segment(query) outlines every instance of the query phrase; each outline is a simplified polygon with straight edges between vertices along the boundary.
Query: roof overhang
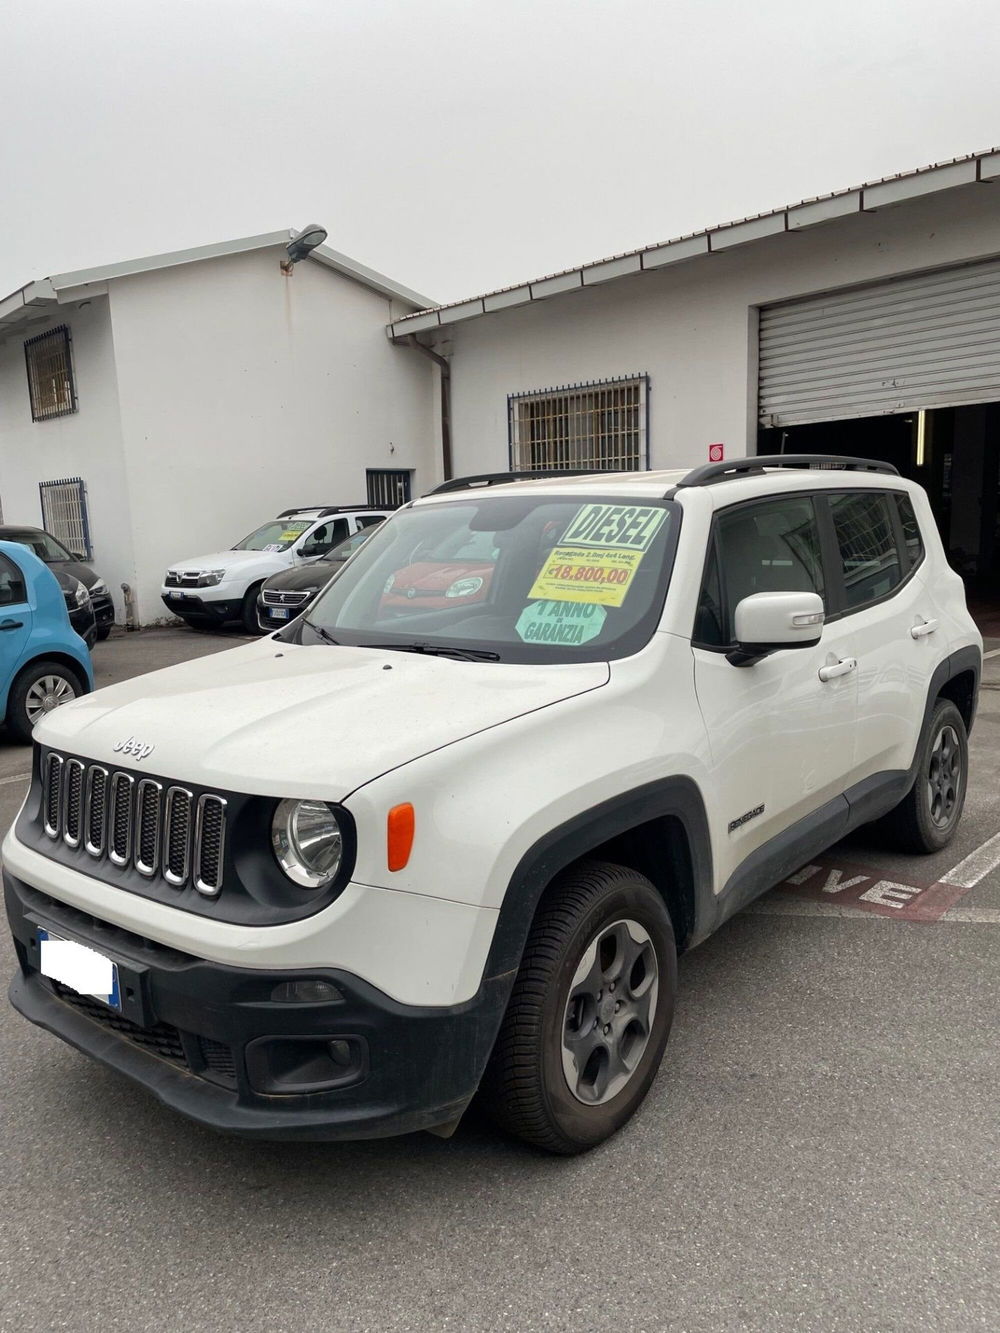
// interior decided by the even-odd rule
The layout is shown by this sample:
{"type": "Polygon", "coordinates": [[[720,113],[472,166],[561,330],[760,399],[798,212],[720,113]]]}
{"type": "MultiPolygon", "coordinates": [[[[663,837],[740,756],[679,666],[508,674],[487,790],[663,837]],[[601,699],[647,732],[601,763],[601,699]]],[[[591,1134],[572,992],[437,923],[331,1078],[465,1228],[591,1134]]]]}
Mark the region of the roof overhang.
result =
{"type": "MultiPolygon", "coordinates": [[[[29,283],[0,301],[0,340],[25,331],[48,320],[58,305],[106,294],[108,282],[135,275],[270,248],[283,250],[296,233],[291,228],[279,231],[60,274],[29,283]]],[[[310,260],[339,273],[390,299],[420,311],[432,304],[427,298],[334,250],[322,245],[308,255],[310,260]]]]}
{"type": "Polygon", "coordinates": [[[675,264],[862,213],[876,212],[946,190],[1000,179],[1000,149],[992,149],[793,204],[772,211],[728,223],[468,299],[423,310],[396,320],[388,326],[387,334],[394,342],[513,307],[521,306],[648,271],[660,271],[675,264]]]}

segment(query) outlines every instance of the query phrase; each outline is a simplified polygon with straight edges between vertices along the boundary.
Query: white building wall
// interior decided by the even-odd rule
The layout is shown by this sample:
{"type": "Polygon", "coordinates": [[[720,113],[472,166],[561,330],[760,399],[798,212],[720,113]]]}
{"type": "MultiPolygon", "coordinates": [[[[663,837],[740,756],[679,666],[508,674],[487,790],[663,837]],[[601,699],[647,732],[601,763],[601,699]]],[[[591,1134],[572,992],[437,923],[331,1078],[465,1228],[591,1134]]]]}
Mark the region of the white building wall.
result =
{"type": "Polygon", "coordinates": [[[291,278],[281,274],[278,247],[116,279],[110,292],[136,569],[137,613],[144,624],[168,615],[158,596],[163,574],[170,561],[227,548],[270,517],[293,505],[366,502],[365,468],[413,469],[415,494],[433,484],[441,472],[436,443],[436,368],[425,358],[387,343],[385,325],[407,311],[358,283],[310,260],[297,265],[291,278]]]}
{"type": "Polygon", "coordinates": [[[0,501],[5,522],[42,526],[39,483],[79,475],[86,483],[90,527],[93,544],[93,566],[108,582],[119,618],[124,611],[120,584],[134,580],[134,560],[127,514],[124,460],[111,323],[107,297],[97,295],[87,300],[53,307],[25,333],[9,335],[0,345],[0,501]],[[38,422],[32,420],[24,351],[24,340],[63,324],[70,326],[72,357],[78,401],[78,412],[38,422]]]}
{"type": "Polygon", "coordinates": [[[707,445],[723,441],[728,458],[756,451],[757,311],[761,305],[889,276],[1000,254],[1000,184],[976,184],[909,204],[777,236],[523,306],[456,323],[438,335],[452,353],[455,474],[502,470],[508,467],[507,394],[642,372],[650,374],[649,461],[652,467],[692,466],[707,461],[707,445]]]}

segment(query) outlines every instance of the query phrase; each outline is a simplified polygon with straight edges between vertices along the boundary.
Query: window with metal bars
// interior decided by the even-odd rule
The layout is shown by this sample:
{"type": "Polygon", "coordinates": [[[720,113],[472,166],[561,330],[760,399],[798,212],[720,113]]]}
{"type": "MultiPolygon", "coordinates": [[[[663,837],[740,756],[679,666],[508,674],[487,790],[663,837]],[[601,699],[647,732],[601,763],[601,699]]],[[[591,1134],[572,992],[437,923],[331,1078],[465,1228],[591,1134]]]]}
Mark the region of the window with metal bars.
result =
{"type": "Polygon", "coordinates": [[[75,412],[77,404],[71,357],[71,340],[69,326],[63,325],[28,340],[24,344],[32,419],[39,421],[75,412]]]}
{"type": "Polygon", "coordinates": [[[507,398],[511,470],[591,469],[613,471],[641,470],[648,467],[647,419],[648,415],[648,375],[573,385],[514,395],[507,398]]]}
{"type": "MultiPolygon", "coordinates": [[[[382,508],[397,508],[411,500],[411,470],[366,469],[367,498],[370,506],[382,508]]],[[[365,526],[366,520],[362,519],[361,523],[365,526]]]]}
{"type": "Polygon", "coordinates": [[[54,536],[71,552],[89,560],[93,554],[91,542],[85,482],[79,477],[39,483],[43,528],[54,536]]]}

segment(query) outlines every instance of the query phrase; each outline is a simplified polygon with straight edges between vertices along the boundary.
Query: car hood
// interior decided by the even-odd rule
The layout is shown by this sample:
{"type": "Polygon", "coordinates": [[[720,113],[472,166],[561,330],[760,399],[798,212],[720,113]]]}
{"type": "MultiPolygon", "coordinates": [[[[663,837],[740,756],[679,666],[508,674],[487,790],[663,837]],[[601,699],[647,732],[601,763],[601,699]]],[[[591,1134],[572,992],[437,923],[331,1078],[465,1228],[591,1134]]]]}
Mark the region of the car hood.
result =
{"type": "Polygon", "coordinates": [[[382,649],[295,645],[269,639],[141,676],[96,692],[48,714],[35,729],[36,741],[87,758],[173,780],[252,793],[342,800],[359,786],[422,755],[512,719],[608,683],[608,663],[534,664],[476,663],[382,649]]]}
{"type": "Polygon", "coordinates": [[[170,571],[197,571],[223,568],[230,569],[256,561],[273,560],[275,556],[288,556],[291,552],[268,552],[253,550],[234,550],[230,549],[170,562],[167,567],[170,571]]]}
{"type": "Polygon", "coordinates": [[[82,582],[90,590],[99,580],[99,576],[87,564],[74,560],[48,561],[49,566],[55,572],[63,572],[82,582]]]}
{"type": "Polygon", "coordinates": [[[343,560],[332,561],[315,559],[286,571],[282,571],[269,577],[263,586],[268,590],[287,591],[311,587],[322,588],[329,580],[344,564],[343,560]]]}

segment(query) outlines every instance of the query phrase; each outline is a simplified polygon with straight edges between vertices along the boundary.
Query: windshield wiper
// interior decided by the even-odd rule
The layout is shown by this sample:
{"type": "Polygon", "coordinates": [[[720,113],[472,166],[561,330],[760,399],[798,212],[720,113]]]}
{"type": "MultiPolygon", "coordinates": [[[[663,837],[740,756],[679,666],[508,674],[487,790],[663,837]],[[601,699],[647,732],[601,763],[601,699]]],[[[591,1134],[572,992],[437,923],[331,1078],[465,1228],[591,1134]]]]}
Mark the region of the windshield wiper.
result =
{"type": "Polygon", "coordinates": [[[372,649],[383,649],[449,657],[473,661],[501,661],[500,654],[493,651],[449,645],[440,645],[418,642],[412,643],[395,643],[361,644],[360,647],[372,649]]]}
{"type": "Polygon", "coordinates": [[[324,627],[304,617],[302,622],[307,625],[325,642],[334,646],[341,646],[338,640],[332,637],[324,627]]]}

